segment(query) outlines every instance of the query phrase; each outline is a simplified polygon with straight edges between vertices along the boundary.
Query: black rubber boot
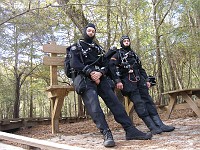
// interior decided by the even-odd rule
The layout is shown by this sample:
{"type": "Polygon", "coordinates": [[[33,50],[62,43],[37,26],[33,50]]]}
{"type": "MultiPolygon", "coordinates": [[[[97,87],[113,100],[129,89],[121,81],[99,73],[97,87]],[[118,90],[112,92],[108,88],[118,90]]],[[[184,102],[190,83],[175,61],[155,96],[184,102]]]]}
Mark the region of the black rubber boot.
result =
{"type": "Polygon", "coordinates": [[[150,132],[146,133],[143,132],[134,127],[130,127],[124,131],[126,131],[126,140],[148,140],[152,138],[152,134],[150,132]]]}
{"type": "Polygon", "coordinates": [[[107,130],[102,130],[101,133],[103,134],[104,138],[104,146],[107,147],[114,147],[115,145],[115,143],[111,132],[108,128],[107,130]]]}
{"type": "Polygon", "coordinates": [[[163,132],[162,131],[159,127],[158,128],[150,116],[147,116],[143,118],[142,119],[148,128],[150,129],[151,133],[155,135],[155,134],[159,134],[163,132]]]}
{"type": "Polygon", "coordinates": [[[155,115],[150,117],[152,118],[152,119],[157,126],[164,132],[170,132],[174,130],[176,128],[172,126],[165,125],[160,118],[159,115],[155,115]]]}

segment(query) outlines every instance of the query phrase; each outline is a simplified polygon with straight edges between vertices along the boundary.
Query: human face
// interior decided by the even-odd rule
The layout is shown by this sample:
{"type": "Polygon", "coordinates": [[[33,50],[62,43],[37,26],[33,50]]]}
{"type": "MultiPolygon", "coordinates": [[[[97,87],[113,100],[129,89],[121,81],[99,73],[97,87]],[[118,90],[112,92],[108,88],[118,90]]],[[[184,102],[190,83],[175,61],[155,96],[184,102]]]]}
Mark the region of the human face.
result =
{"type": "Polygon", "coordinates": [[[86,30],[86,32],[89,37],[93,37],[95,34],[95,29],[91,27],[88,27],[86,30]]]}
{"type": "Polygon", "coordinates": [[[123,42],[123,44],[125,47],[130,46],[130,40],[128,39],[124,39],[123,42]]]}

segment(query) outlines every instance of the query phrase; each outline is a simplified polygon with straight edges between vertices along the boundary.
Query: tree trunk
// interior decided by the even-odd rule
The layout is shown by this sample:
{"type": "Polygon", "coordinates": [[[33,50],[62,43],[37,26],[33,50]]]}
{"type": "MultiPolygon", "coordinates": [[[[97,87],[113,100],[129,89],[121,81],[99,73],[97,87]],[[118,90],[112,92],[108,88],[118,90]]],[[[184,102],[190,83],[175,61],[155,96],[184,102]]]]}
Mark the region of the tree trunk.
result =
{"type": "Polygon", "coordinates": [[[19,76],[15,76],[16,81],[15,86],[15,100],[14,105],[13,118],[19,118],[19,114],[20,100],[20,77],[19,76]]]}
{"type": "MultiPolygon", "coordinates": [[[[31,86],[30,91],[30,105],[29,110],[30,108],[29,117],[32,118],[33,116],[33,90],[32,85],[33,79],[31,75],[30,77],[30,88],[31,86]]],[[[31,47],[30,62],[31,60],[31,71],[33,68],[33,43],[31,46],[31,47]]]]}
{"type": "Polygon", "coordinates": [[[135,15],[134,19],[135,17],[135,23],[136,37],[136,52],[139,52],[140,50],[140,33],[139,22],[138,13],[139,1],[137,0],[135,3],[135,7],[136,5],[135,10],[134,17],[135,15]]]}
{"type": "Polygon", "coordinates": [[[14,73],[15,83],[15,98],[14,107],[13,114],[13,118],[19,118],[19,114],[20,100],[20,84],[21,74],[18,73],[18,58],[19,60],[18,56],[19,58],[18,45],[18,31],[16,26],[14,26],[15,32],[15,38],[14,36],[15,41],[15,45],[14,49],[15,55],[14,73]]]}
{"type": "MultiPolygon", "coordinates": [[[[109,49],[111,45],[110,46],[111,41],[110,43],[111,39],[111,34],[110,21],[110,14],[111,12],[110,7],[107,7],[107,47],[106,45],[107,51],[109,49]]],[[[107,5],[110,6],[111,2],[111,0],[107,0],[107,5]]]]}
{"type": "Polygon", "coordinates": [[[57,3],[60,5],[65,5],[65,7],[63,7],[63,9],[68,16],[76,26],[82,34],[82,30],[88,23],[88,21],[84,15],[82,8],[80,6],[79,8],[74,6],[75,5],[67,5],[69,1],[70,0],[57,0],[57,3]]]}
{"type": "MultiPolygon", "coordinates": [[[[157,68],[158,84],[158,100],[161,100],[161,93],[165,92],[164,91],[163,79],[162,72],[162,67],[161,58],[160,45],[160,41],[159,28],[157,26],[156,11],[154,11],[154,20],[155,32],[156,48],[156,58],[157,68]]],[[[160,101],[159,103],[161,103],[160,101]]]]}
{"type": "Polygon", "coordinates": [[[160,32],[160,28],[164,21],[167,15],[172,7],[174,0],[172,0],[171,4],[169,8],[163,16],[162,18],[158,18],[156,17],[160,14],[157,13],[159,2],[160,4],[160,1],[154,0],[152,0],[153,6],[153,19],[155,31],[156,48],[156,58],[158,73],[158,99],[161,100],[161,93],[165,92],[164,91],[164,88],[162,72],[161,54],[160,47],[160,36],[161,38],[160,32]]]}
{"type": "Polygon", "coordinates": [[[171,77],[166,78],[170,81],[167,83],[171,84],[170,83],[172,84],[170,85],[168,90],[175,90],[176,88],[176,84],[175,80],[176,82],[173,66],[172,68],[172,63],[173,59],[172,54],[169,52],[167,43],[166,39],[164,40],[165,46],[165,51],[167,59],[167,62],[169,66],[169,76],[171,77]]]}

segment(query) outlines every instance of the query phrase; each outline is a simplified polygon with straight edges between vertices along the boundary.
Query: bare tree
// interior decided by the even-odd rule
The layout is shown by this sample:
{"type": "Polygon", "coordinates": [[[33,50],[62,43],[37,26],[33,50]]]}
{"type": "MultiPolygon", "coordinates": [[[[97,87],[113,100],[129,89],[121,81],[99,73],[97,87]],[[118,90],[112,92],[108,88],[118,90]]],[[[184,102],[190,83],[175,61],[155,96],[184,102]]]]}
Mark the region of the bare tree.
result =
{"type": "Polygon", "coordinates": [[[162,72],[161,54],[160,47],[160,43],[161,37],[160,30],[161,26],[163,23],[167,15],[171,9],[173,4],[174,0],[172,0],[168,9],[162,17],[163,18],[159,18],[157,17],[162,15],[159,15],[158,10],[159,5],[162,0],[152,0],[153,8],[153,19],[155,31],[156,50],[156,58],[158,73],[158,99],[161,100],[161,93],[165,92],[164,91],[163,77],[162,72]]]}

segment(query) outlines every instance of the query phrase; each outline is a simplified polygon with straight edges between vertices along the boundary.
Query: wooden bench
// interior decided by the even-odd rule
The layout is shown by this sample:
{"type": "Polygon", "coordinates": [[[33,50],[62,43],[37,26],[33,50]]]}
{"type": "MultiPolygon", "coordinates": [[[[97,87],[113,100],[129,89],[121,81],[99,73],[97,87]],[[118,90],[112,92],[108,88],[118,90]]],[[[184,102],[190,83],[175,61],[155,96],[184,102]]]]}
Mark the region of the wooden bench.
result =
{"type": "MultiPolygon", "coordinates": [[[[53,134],[59,132],[59,117],[63,103],[65,96],[67,96],[69,92],[74,90],[73,86],[68,86],[65,84],[58,84],[58,77],[57,73],[58,71],[58,67],[60,66],[64,67],[64,62],[66,51],[66,46],[62,46],[58,45],[57,46],[55,42],[51,42],[53,43],[43,45],[43,52],[47,53],[50,55],[48,56],[44,56],[43,60],[43,64],[46,65],[50,66],[50,85],[51,86],[47,87],[48,97],[51,101],[51,116],[52,132],[53,134]]],[[[131,116],[132,114],[133,108],[132,110],[133,106],[132,102],[129,101],[128,98],[125,98],[125,108],[127,113],[131,116]]]]}
{"type": "Polygon", "coordinates": [[[168,95],[169,97],[169,103],[167,107],[166,119],[170,118],[171,113],[173,109],[182,109],[191,108],[198,117],[200,117],[200,88],[196,88],[192,89],[183,89],[181,90],[169,91],[161,94],[164,95],[168,95]],[[177,104],[178,97],[182,97],[182,98],[185,102],[186,103],[177,104]]]}
{"type": "Polygon", "coordinates": [[[10,141],[10,142],[22,144],[27,146],[29,147],[25,149],[36,149],[38,150],[39,147],[39,149],[52,150],[86,150],[86,149],[73,146],[65,145],[66,144],[61,144],[45,140],[43,140],[27,137],[19,135],[12,134],[4,132],[1,132],[0,130],[0,140],[3,140],[10,141]]]}
{"type": "Polygon", "coordinates": [[[62,46],[58,45],[57,46],[55,42],[50,43],[52,44],[47,44],[43,45],[43,50],[44,52],[49,54],[49,56],[44,56],[43,61],[44,65],[46,65],[50,66],[50,85],[51,86],[47,87],[48,97],[51,101],[51,116],[52,132],[53,134],[59,132],[59,119],[61,110],[65,96],[67,96],[70,91],[73,91],[73,87],[65,84],[58,84],[58,67],[60,66],[64,66],[64,57],[66,53],[66,46],[62,46]]]}

